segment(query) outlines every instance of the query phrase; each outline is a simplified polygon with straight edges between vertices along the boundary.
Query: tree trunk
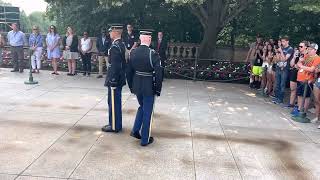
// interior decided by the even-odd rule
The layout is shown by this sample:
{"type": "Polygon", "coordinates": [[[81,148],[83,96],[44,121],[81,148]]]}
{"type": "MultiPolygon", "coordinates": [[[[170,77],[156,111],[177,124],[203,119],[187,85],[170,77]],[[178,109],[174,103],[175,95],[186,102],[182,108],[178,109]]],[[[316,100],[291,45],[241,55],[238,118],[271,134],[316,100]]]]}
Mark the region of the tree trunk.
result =
{"type": "Polygon", "coordinates": [[[217,39],[219,31],[218,32],[217,28],[206,28],[208,29],[204,29],[204,36],[202,41],[200,45],[199,54],[199,58],[211,59],[212,58],[215,56],[216,46],[217,39]]]}
{"type": "Polygon", "coordinates": [[[191,11],[198,19],[202,26],[204,30],[204,36],[200,46],[199,55],[200,58],[212,58],[215,56],[216,48],[216,44],[218,33],[232,21],[236,17],[243,11],[252,3],[256,1],[250,0],[243,0],[235,1],[237,5],[232,8],[234,1],[217,0],[207,0],[203,2],[205,3],[200,4],[192,3],[188,5],[191,11]]]}
{"type": "Polygon", "coordinates": [[[237,25],[236,20],[235,18],[231,23],[232,29],[230,35],[231,40],[230,40],[232,52],[231,61],[234,61],[235,59],[235,47],[236,31],[237,26],[236,28],[237,25]]]}

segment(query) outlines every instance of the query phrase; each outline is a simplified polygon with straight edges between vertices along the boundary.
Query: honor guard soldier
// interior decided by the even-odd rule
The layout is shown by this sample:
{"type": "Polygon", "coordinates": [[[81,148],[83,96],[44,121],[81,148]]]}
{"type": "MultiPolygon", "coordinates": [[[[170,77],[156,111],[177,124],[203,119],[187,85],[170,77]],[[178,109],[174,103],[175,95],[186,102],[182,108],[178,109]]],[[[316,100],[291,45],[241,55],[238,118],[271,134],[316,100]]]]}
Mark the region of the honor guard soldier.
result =
{"type": "Polygon", "coordinates": [[[151,137],[151,130],[153,118],[153,113],[155,100],[155,96],[160,96],[162,86],[163,76],[163,68],[161,67],[160,58],[158,54],[154,50],[149,48],[151,43],[152,31],[150,30],[140,30],[140,36],[141,44],[137,49],[132,50],[128,64],[127,71],[127,79],[130,91],[136,95],[140,106],[138,109],[136,116],[135,123],[130,135],[138,139],[141,139],[141,145],[146,146],[154,141],[153,137],[151,137]]]}
{"type": "Polygon", "coordinates": [[[126,66],[125,55],[125,47],[121,39],[121,35],[123,30],[123,25],[119,24],[112,24],[109,30],[110,36],[113,41],[108,53],[109,55],[109,65],[106,79],[105,84],[108,88],[108,96],[109,118],[109,125],[104,126],[101,131],[108,132],[114,132],[116,133],[122,130],[122,102],[121,98],[122,94],[122,87],[126,84],[125,71],[126,66]]]}

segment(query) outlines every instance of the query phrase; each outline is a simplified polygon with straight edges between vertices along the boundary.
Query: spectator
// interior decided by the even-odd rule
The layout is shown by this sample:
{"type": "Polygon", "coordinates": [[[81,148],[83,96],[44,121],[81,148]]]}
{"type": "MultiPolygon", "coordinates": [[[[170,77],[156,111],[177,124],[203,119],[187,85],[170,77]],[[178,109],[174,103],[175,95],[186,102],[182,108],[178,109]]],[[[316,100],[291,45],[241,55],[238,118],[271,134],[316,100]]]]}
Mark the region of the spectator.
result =
{"type": "Polygon", "coordinates": [[[255,60],[253,64],[252,72],[253,78],[254,76],[253,88],[260,89],[261,85],[261,79],[263,71],[262,65],[263,63],[263,49],[264,47],[262,43],[258,45],[258,49],[255,56],[256,56],[255,60]]]}
{"type": "Polygon", "coordinates": [[[278,41],[278,46],[275,46],[276,51],[279,53],[279,58],[277,63],[276,72],[276,94],[275,92],[276,97],[273,100],[274,103],[277,104],[283,103],[285,90],[287,80],[289,71],[289,67],[290,61],[293,56],[294,51],[292,47],[289,46],[289,38],[286,36],[285,36],[281,38],[281,46],[279,46],[279,42],[278,41]]]}
{"type": "Polygon", "coordinates": [[[122,37],[123,41],[125,44],[126,48],[126,52],[125,57],[126,55],[126,60],[128,60],[129,56],[130,53],[132,49],[135,49],[138,45],[138,34],[137,36],[134,32],[133,26],[131,24],[127,24],[127,31],[122,37]]]}
{"type": "Polygon", "coordinates": [[[158,32],[157,44],[153,47],[156,47],[156,53],[157,51],[160,57],[161,62],[161,66],[164,67],[165,67],[166,59],[167,59],[166,54],[167,46],[167,42],[163,37],[163,32],[158,32]]]}
{"type": "Polygon", "coordinates": [[[101,35],[97,37],[96,45],[98,52],[98,57],[99,69],[99,73],[97,77],[98,78],[102,78],[103,76],[103,72],[104,64],[105,62],[108,68],[108,50],[110,47],[112,42],[110,37],[109,33],[108,33],[106,28],[102,28],[101,33],[101,35]]]}
{"type": "MultiPolygon", "coordinates": [[[[252,67],[256,57],[254,56],[256,56],[256,52],[258,48],[258,44],[261,44],[262,43],[262,39],[258,34],[256,37],[256,42],[253,43],[249,45],[250,48],[247,54],[246,61],[248,63],[250,63],[251,69],[252,67]]],[[[250,80],[250,88],[253,88],[254,77],[251,71],[250,80]]],[[[252,71],[252,69],[250,70],[252,71]]]]}
{"type": "Polygon", "coordinates": [[[47,52],[48,60],[52,60],[53,72],[52,74],[56,75],[60,75],[59,74],[57,71],[58,65],[58,60],[60,57],[61,56],[60,51],[59,45],[60,37],[57,32],[57,30],[55,26],[53,25],[51,25],[48,33],[46,39],[47,48],[47,52]]]}
{"type": "Polygon", "coordinates": [[[269,44],[273,46],[275,45],[275,43],[274,39],[270,38],[269,40],[269,44]]]}
{"type": "Polygon", "coordinates": [[[263,56],[265,61],[263,65],[263,66],[267,72],[266,71],[266,76],[267,77],[263,78],[266,82],[264,82],[264,84],[263,88],[265,88],[265,92],[268,96],[269,95],[273,92],[273,85],[275,81],[274,71],[273,70],[274,52],[272,44],[269,43],[267,46],[266,50],[263,56]]]}
{"type": "Polygon", "coordinates": [[[74,34],[74,31],[72,27],[69,27],[68,26],[66,35],[63,40],[63,50],[64,50],[63,54],[63,58],[67,60],[68,62],[68,67],[69,73],[66,75],[71,76],[77,75],[76,74],[76,59],[80,58],[79,57],[78,50],[78,39],[77,35],[74,34]]]}
{"type": "Polygon", "coordinates": [[[268,45],[271,43],[269,41],[265,41],[264,44],[264,50],[266,50],[268,45]]]}
{"type": "Polygon", "coordinates": [[[307,48],[308,43],[309,42],[303,41],[299,44],[298,50],[297,48],[296,50],[293,57],[290,62],[290,69],[289,73],[290,83],[290,88],[291,92],[290,97],[290,101],[288,105],[285,107],[292,108],[296,105],[295,104],[297,95],[297,77],[298,69],[297,64],[300,58],[301,57],[305,56],[307,48]]]}
{"type": "Polygon", "coordinates": [[[47,45],[47,50],[48,60],[51,60],[52,62],[53,71],[52,74],[59,75],[58,70],[58,59],[59,59],[61,55],[60,54],[60,50],[59,45],[60,37],[58,33],[57,32],[57,28],[53,25],[51,25],[49,29],[49,34],[48,32],[46,41],[47,45]]]}
{"type": "Polygon", "coordinates": [[[3,54],[3,49],[5,45],[5,43],[6,43],[4,38],[2,34],[3,32],[2,28],[1,30],[0,28],[0,67],[2,64],[3,60],[3,56],[2,52],[3,54]]]}
{"type": "MultiPolygon", "coordinates": [[[[310,98],[313,86],[312,84],[313,84],[315,72],[316,67],[320,64],[320,58],[316,53],[318,49],[318,45],[314,43],[311,43],[307,50],[308,51],[306,56],[304,57],[301,56],[297,65],[298,69],[297,82],[298,80],[297,87],[298,105],[298,109],[294,109],[292,113],[293,116],[298,116],[300,111],[303,110],[305,111],[303,112],[307,112],[310,102],[310,98]],[[307,85],[307,89],[306,96],[304,103],[304,107],[302,107],[303,101],[304,91],[305,85],[307,85]]],[[[319,111],[319,105],[317,99],[316,100],[316,110],[319,111]]]]}
{"type": "MultiPolygon", "coordinates": [[[[314,85],[314,91],[313,89],[314,95],[314,100],[316,109],[315,112],[316,117],[311,122],[315,123],[319,121],[320,111],[320,65],[317,65],[315,71],[316,76],[314,77],[316,77],[314,85]]],[[[319,124],[318,129],[320,129],[320,125],[319,124]]]]}
{"type": "Polygon", "coordinates": [[[41,59],[43,44],[43,40],[42,36],[39,32],[39,28],[37,26],[33,26],[32,29],[32,34],[30,34],[29,40],[29,44],[30,48],[33,52],[32,57],[31,55],[31,60],[32,72],[34,73],[37,72],[38,74],[41,67],[41,59]]]}
{"type": "Polygon", "coordinates": [[[22,73],[24,69],[24,54],[23,47],[25,43],[26,39],[25,38],[25,34],[21,31],[19,30],[18,25],[17,23],[13,23],[10,27],[13,29],[9,32],[7,36],[9,45],[11,46],[11,51],[12,61],[14,65],[14,67],[12,71],[10,72],[15,72],[20,71],[20,73],[22,73]]]}
{"type": "Polygon", "coordinates": [[[83,72],[84,77],[86,75],[90,76],[91,72],[91,61],[92,51],[91,53],[92,47],[92,40],[88,37],[88,33],[86,30],[83,34],[83,38],[81,38],[80,46],[79,50],[80,49],[81,58],[83,63],[83,67],[84,73],[83,72]]]}

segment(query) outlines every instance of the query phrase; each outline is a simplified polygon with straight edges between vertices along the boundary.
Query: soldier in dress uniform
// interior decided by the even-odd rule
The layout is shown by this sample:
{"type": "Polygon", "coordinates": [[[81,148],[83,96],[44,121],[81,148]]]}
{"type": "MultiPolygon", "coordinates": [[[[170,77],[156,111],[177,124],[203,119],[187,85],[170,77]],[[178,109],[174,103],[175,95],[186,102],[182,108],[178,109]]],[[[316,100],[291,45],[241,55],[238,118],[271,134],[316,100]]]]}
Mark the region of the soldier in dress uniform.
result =
{"type": "Polygon", "coordinates": [[[149,48],[151,42],[152,30],[140,30],[140,36],[141,44],[137,49],[132,50],[128,64],[127,71],[127,79],[130,91],[136,95],[140,106],[138,109],[136,116],[135,123],[130,135],[138,139],[141,139],[141,145],[146,146],[154,141],[153,137],[151,137],[151,130],[153,117],[153,113],[155,100],[155,96],[160,96],[162,86],[163,76],[163,69],[161,66],[160,57],[153,49],[149,48]]]}
{"type": "Polygon", "coordinates": [[[122,87],[126,84],[125,71],[126,66],[125,53],[125,47],[121,39],[121,35],[123,30],[123,25],[119,24],[111,24],[109,30],[111,38],[113,42],[108,52],[109,56],[109,65],[106,79],[105,84],[108,88],[108,96],[109,118],[109,124],[103,127],[102,126],[102,131],[107,132],[114,132],[116,133],[122,130],[122,91],[122,87]]]}

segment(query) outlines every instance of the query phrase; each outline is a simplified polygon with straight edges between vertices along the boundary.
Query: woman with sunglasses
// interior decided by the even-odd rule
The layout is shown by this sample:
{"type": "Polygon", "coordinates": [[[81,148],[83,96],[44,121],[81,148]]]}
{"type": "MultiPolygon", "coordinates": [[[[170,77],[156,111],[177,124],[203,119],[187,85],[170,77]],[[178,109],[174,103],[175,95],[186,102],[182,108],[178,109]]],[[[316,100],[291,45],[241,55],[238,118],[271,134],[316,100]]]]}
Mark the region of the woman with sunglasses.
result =
{"type": "Polygon", "coordinates": [[[60,74],[57,71],[58,66],[57,62],[61,55],[60,53],[59,44],[60,36],[58,35],[56,27],[53,25],[52,24],[49,28],[49,33],[48,33],[46,38],[47,50],[47,54],[48,60],[51,60],[52,62],[53,71],[55,71],[51,74],[58,75],[60,74]]]}
{"type": "Polygon", "coordinates": [[[41,57],[43,44],[42,40],[42,36],[39,31],[39,29],[37,26],[33,26],[32,29],[32,34],[30,34],[29,40],[29,44],[30,48],[33,52],[32,57],[31,55],[31,60],[32,72],[35,73],[39,73],[39,71],[41,67],[41,57]]]}
{"type": "Polygon", "coordinates": [[[80,53],[83,64],[83,75],[86,76],[90,76],[91,70],[91,60],[92,52],[91,54],[92,46],[92,40],[88,37],[88,33],[86,30],[83,34],[83,39],[82,37],[79,45],[80,53]]]}

